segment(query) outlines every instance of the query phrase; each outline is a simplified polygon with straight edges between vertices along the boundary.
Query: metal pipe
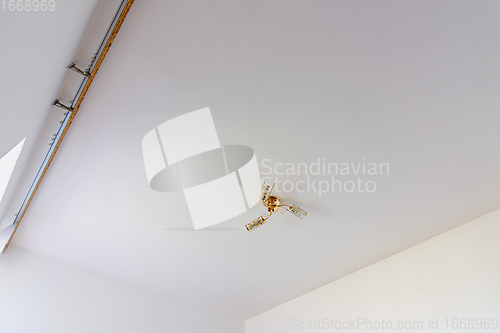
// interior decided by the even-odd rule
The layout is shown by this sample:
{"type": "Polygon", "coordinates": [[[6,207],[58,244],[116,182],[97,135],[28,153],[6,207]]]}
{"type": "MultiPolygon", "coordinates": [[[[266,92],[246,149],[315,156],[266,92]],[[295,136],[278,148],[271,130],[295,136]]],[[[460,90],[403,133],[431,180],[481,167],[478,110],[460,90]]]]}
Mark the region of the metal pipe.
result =
{"type": "Polygon", "coordinates": [[[52,144],[44,159],[40,168],[36,175],[34,180],[13,222],[15,228],[4,250],[8,247],[18,228],[44,176],[48,169],[78,110],[99,68],[131,7],[135,0],[122,0],[120,5],[96,54],[95,59],[89,70],[89,76],[84,76],[83,80],[71,104],[71,107],[66,107],[68,110],[52,144]]]}

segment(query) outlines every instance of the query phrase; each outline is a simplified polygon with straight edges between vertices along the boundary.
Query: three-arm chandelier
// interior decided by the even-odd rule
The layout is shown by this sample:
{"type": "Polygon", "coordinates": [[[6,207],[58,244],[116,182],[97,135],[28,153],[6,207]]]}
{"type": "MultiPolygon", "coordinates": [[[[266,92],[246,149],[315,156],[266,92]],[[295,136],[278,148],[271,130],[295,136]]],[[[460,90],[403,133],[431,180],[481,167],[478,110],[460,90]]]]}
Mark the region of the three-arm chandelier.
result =
{"type": "Polygon", "coordinates": [[[285,210],[286,210],[293,214],[301,219],[303,219],[307,216],[307,212],[302,209],[294,204],[291,206],[287,204],[281,204],[281,199],[276,196],[271,196],[271,193],[274,187],[274,184],[271,186],[264,182],[261,192],[260,197],[264,205],[267,209],[267,213],[265,213],[256,219],[246,225],[246,229],[250,232],[263,225],[271,216],[274,213],[281,209],[281,213],[283,214],[285,210]]]}

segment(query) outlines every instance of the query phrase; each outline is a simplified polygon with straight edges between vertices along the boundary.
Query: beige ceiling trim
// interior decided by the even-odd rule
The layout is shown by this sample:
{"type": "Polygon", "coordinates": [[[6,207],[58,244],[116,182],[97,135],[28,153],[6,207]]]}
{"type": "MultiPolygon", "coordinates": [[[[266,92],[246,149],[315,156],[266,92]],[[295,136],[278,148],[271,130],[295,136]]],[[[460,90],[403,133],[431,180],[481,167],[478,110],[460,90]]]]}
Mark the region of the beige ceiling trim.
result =
{"type": "Polygon", "coordinates": [[[115,25],[108,38],[99,56],[96,60],[92,71],[89,75],[87,80],[73,108],[71,115],[62,131],[61,135],[48,160],[27,202],[18,219],[14,230],[4,250],[6,250],[10,244],[24,216],[40,185],[58,150],[61,143],[69,129],[69,128],[81,105],[99,69],[123,23],[134,1],[135,0],[127,0],[121,13],[117,20],[115,25]]]}

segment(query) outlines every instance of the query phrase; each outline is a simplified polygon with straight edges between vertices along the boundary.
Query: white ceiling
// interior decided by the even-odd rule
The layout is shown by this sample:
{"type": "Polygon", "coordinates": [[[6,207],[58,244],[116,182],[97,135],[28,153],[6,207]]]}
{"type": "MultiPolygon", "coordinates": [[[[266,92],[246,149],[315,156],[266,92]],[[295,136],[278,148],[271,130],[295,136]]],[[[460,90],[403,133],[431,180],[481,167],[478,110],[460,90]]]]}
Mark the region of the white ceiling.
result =
{"type": "MultiPolygon", "coordinates": [[[[498,1],[438,1],[209,1],[137,1],[133,6],[14,239],[14,245],[240,318],[250,317],[500,207],[500,156],[498,152],[500,110],[500,26],[498,1]],[[264,212],[263,206],[256,206],[247,213],[216,226],[224,230],[194,231],[169,230],[190,227],[190,217],[182,193],[157,193],[148,187],[141,152],[141,139],[153,127],[178,115],[209,106],[222,144],[243,144],[254,148],[260,161],[311,163],[322,157],[329,162],[389,162],[391,175],[368,177],[378,182],[375,194],[330,193],[319,197],[317,193],[284,193],[281,198],[296,202],[310,213],[303,222],[288,214],[274,217],[263,227],[249,234],[243,225],[264,212]]],[[[25,48],[1,50],[15,66],[1,65],[17,83],[2,80],[3,101],[6,87],[19,99],[1,103],[2,151],[42,127],[44,107],[54,98],[61,84],[61,73],[75,52],[95,3],[77,10],[61,8],[60,15],[75,14],[61,34],[73,43],[61,43],[49,32],[32,39],[26,31],[0,29],[4,38],[25,48]],[[39,63],[44,54],[30,55],[38,46],[51,52],[51,69],[39,63]],[[38,88],[35,99],[25,95],[22,87],[29,82],[38,88]],[[19,115],[15,103],[21,101],[35,111],[19,115]],[[3,129],[22,122],[22,132],[3,129]],[[23,70],[23,63],[32,67],[33,71],[23,70]]],[[[282,176],[280,180],[302,180],[304,176],[282,176]]],[[[35,23],[26,20],[26,30],[36,28],[35,23]]],[[[13,19],[8,24],[21,24],[13,19]]]]}

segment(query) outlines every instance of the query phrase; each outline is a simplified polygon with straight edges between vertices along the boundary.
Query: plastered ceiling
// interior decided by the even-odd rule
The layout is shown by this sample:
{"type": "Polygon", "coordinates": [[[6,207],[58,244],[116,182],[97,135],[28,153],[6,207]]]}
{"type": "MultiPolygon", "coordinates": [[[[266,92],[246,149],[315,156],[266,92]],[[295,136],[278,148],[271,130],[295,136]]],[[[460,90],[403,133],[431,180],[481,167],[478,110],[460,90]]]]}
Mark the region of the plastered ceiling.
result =
{"type": "MultiPolygon", "coordinates": [[[[15,237],[13,245],[240,318],[246,319],[500,207],[500,156],[498,152],[500,111],[500,43],[500,3],[493,1],[286,1],[137,1],[132,8],[15,237]],[[310,215],[302,221],[289,214],[273,216],[266,225],[249,234],[243,226],[265,211],[261,204],[242,215],[203,231],[194,231],[183,194],[155,192],[149,188],[142,159],[141,142],[145,134],[160,123],[202,107],[210,107],[221,144],[240,144],[254,148],[263,173],[266,165],[325,162],[330,163],[388,163],[390,174],[361,176],[362,180],[376,182],[374,193],[319,192],[317,188],[281,193],[283,199],[300,204],[310,215]]],[[[65,22],[74,44],[64,44],[65,57],[53,59],[55,67],[64,68],[75,53],[89,15],[76,11],[82,22],[65,22]]],[[[11,76],[19,75],[19,86],[12,90],[19,96],[22,82],[42,83],[38,73],[22,70],[20,55],[32,60],[25,50],[2,50],[16,65],[11,76]]],[[[42,109],[58,91],[57,75],[29,105],[42,109]]],[[[11,114],[15,104],[2,105],[1,128],[20,121],[11,114]]],[[[2,39],[37,45],[22,33],[2,30],[2,39]]],[[[20,134],[2,130],[2,149],[22,139],[20,134]]],[[[42,128],[42,117],[29,117],[22,122],[34,130],[42,128]]],[[[279,181],[308,181],[305,174],[278,175],[279,181]]],[[[42,49],[51,50],[50,34],[40,36],[42,49]]],[[[331,174],[310,175],[310,181],[331,181],[331,174]]],[[[336,180],[356,182],[358,175],[337,175],[336,180]]],[[[50,19],[40,18],[39,26],[47,26],[50,19]]],[[[43,78],[54,74],[45,70],[43,78]]],[[[2,79],[2,87],[12,87],[2,79]]]]}

